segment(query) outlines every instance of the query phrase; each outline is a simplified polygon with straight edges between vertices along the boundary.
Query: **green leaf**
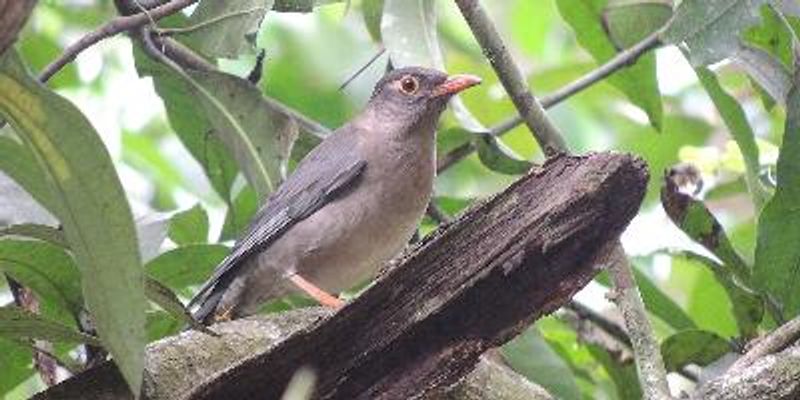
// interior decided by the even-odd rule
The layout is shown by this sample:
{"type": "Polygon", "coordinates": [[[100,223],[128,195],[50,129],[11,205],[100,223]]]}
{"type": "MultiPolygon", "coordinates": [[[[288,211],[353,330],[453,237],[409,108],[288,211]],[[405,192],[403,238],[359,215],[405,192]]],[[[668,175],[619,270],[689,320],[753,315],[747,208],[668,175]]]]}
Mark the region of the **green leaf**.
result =
{"type": "Polygon", "coordinates": [[[3,372],[0,376],[0,394],[5,394],[23,382],[34,373],[31,362],[33,354],[28,346],[24,346],[16,341],[7,340],[0,337],[0,363],[3,367],[3,372]]]}
{"type": "Polygon", "coordinates": [[[603,11],[603,21],[609,37],[618,49],[624,49],[632,46],[645,38],[649,34],[662,27],[673,14],[673,0],[609,0],[603,11]]]}
{"type": "Polygon", "coordinates": [[[213,71],[197,71],[183,77],[189,81],[216,133],[232,153],[261,200],[274,190],[283,178],[293,143],[297,136],[298,130],[296,123],[278,110],[275,102],[264,97],[259,90],[248,81],[229,74],[213,71]]]}
{"type": "Polygon", "coordinates": [[[792,42],[793,36],[790,27],[786,26],[773,8],[767,5],[761,7],[761,23],[744,31],[743,38],[747,43],[765,51],[780,61],[787,70],[793,69],[792,54],[792,42]]]}
{"type": "Polygon", "coordinates": [[[152,310],[147,312],[147,322],[146,326],[148,343],[179,333],[185,325],[165,311],[159,310],[152,310]]]}
{"type": "Polygon", "coordinates": [[[763,318],[764,312],[764,303],[760,296],[751,290],[740,285],[733,277],[723,266],[708,258],[691,252],[682,252],[684,253],[673,254],[673,257],[682,257],[688,261],[694,261],[708,268],[714,275],[717,281],[725,290],[732,305],[734,318],[735,318],[739,331],[744,338],[754,338],[758,333],[758,327],[763,318]]]}
{"type": "Polygon", "coordinates": [[[224,201],[229,201],[231,196],[230,191],[239,170],[235,161],[219,138],[214,134],[214,130],[208,118],[192,92],[189,84],[174,74],[170,69],[152,60],[142,52],[138,46],[134,46],[134,57],[139,76],[152,76],[154,88],[163,101],[170,124],[183,144],[203,168],[212,186],[224,201]]]}
{"type": "Polygon", "coordinates": [[[180,247],[166,252],[147,263],[146,268],[148,275],[176,291],[194,285],[202,284],[211,274],[214,269],[230,251],[224,245],[199,244],[180,247]]]}
{"type": "Polygon", "coordinates": [[[199,203],[193,207],[187,210],[175,214],[170,221],[168,234],[170,239],[178,245],[185,245],[195,243],[204,243],[208,241],[208,235],[209,225],[208,216],[204,208],[199,203]]]}
{"type": "Polygon", "coordinates": [[[14,236],[31,238],[50,243],[58,247],[68,248],[68,244],[66,239],[62,230],[50,226],[30,223],[12,225],[4,228],[0,228],[0,239],[4,236],[14,236]]]}
{"type": "Polygon", "coordinates": [[[502,173],[512,175],[519,175],[527,173],[533,165],[529,162],[521,159],[516,155],[496,137],[490,134],[478,134],[474,141],[479,158],[484,165],[493,170],[502,173]]]}
{"type": "Polygon", "coordinates": [[[229,207],[226,215],[221,234],[220,241],[236,239],[240,234],[248,225],[258,209],[258,199],[254,191],[249,188],[244,188],[237,196],[233,203],[229,207]]]}
{"type": "Polygon", "coordinates": [[[35,199],[40,204],[52,213],[58,208],[54,203],[54,197],[48,186],[43,173],[31,151],[22,144],[9,137],[4,136],[0,136],[0,169],[10,177],[35,199]]]}
{"type": "Polygon", "coordinates": [[[186,35],[186,40],[194,50],[198,51],[211,58],[237,58],[243,51],[252,46],[256,34],[267,11],[272,8],[274,0],[249,0],[229,1],[205,0],[200,2],[188,22],[192,30],[186,35]]]}
{"type": "Polygon", "coordinates": [[[532,327],[502,347],[503,355],[513,369],[544,388],[559,399],[580,399],[580,392],[572,372],[567,364],[546,342],[536,327],[532,327]]]}
{"type": "Polygon", "coordinates": [[[676,371],[690,364],[695,364],[701,366],[705,366],[715,361],[732,350],[731,345],[724,339],[715,333],[707,331],[695,329],[682,331],[670,336],[663,341],[661,345],[661,353],[664,360],[665,366],[669,372],[676,371]]]}
{"type": "MultiPolygon", "coordinates": [[[[558,9],[562,16],[575,32],[578,41],[593,57],[599,63],[606,62],[617,54],[617,49],[605,30],[603,24],[603,13],[607,0],[557,0],[558,9]]],[[[655,55],[651,52],[640,57],[636,63],[618,71],[607,79],[610,83],[625,94],[632,103],[642,109],[648,115],[650,122],[657,130],[661,130],[663,113],[660,93],[656,76],[655,55]]],[[[650,33],[646,30],[642,30],[637,34],[644,36],[650,33]]],[[[625,35],[637,35],[632,32],[625,35]]]]}
{"type": "Polygon", "coordinates": [[[362,3],[362,14],[366,28],[372,39],[377,42],[381,42],[381,22],[385,0],[364,0],[362,3]]]}
{"type": "Polygon", "coordinates": [[[679,330],[695,328],[696,325],[683,309],[670,297],[659,288],[648,276],[641,272],[639,268],[634,268],[634,275],[647,310],[657,316],[673,328],[679,330]]]}
{"type": "MultiPolygon", "coordinates": [[[[394,67],[423,66],[446,71],[445,65],[439,42],[437,28],[436,4],[435,0],[385,0],[381,25],[381,33],[386,50],[394,67]]],[[[465,129],[471,132],[485,132],[489,131],[468,110],[457,94],[449,103],[458,122],[465,129]]]]}
{"type": "Polygon", "coordinates": [[[208,331],[203,325],[194,319],[190,312],[170,289],[160,282],[152,278],[148,277],[145,285],[147,298],[152,301],[176,319],[201,331],[208,331]]]}
{"type": "Polygon", "coordinates": [[[87,335],[67,326],[51,320],[46,319],[15,306],[4,306],[0,308],[0,337],[12,340],[21,340],[38,339],[52,342],[85,343],[97,346],[102,345],[99,339],[93,336],[87,335]]]}
{"type": "Polygon", "coordinates": [[[110,158],[96,131],[78,109],[68,101],[45,88],[27,72],[15,51],[7,51],[0,60],[0,115],[8,121],[33,152],[56,199],[57,209],[54,214],[60,219],[71,248],[82,273],[83,291],[87,307],[93,318],[98,332],[134,393],[138,393],[141,382],[144,351],[145,296],[143,278],[135,230],[130,209],[110,158]]]}
{"type": "Polygon", "coordinates": [[[606,350],[597,345],[592,344],[588,344],[587,347],[593,358],[601,364],[611,378],[615,385],[619,400],[638,400],[642,399],[642,395],[641,390],[637,376],[636,367],[632,361],[622,363],[619,361],[606,350]]]}
{"type": "Polygon", "coordinates": [[[800,89],[800,81],[796,74],[795,83],[787,99],[787,115],[783,141],[777,163],[777,186],[774,196],[768,201],[759,218],[757,245],[755,256],[754,278],[756,285],[778,300],[782,305],[785,318],[792,318],[800,313],[800,237],[800,163],[800,89]]]}
{"type": "Polygon", "coordinates": [[[747,119],[743,109],[736,99],[723,89],[714,73],[704,67],[699,67],[695,69],[701,83],[711,98],[714,104],[740,150],[745,164],[746,173],[745,177],[753,202],[757,209],[761,208],[768,197],[768,193],[761,183],[759,177],[760,167],[759,152],[755,139],[755,135],[747,119]]]}
{"type": "Polygon", "coordinates": [[[740,49],[740,35],[743,30],[759,22],[759,8],[767,0],[684,0],[680,4],[670,25],[661,37],[665,43],[676,45],[684,41],[689,49],[689,59],[693,66],[698,66],[712,64],[728,57],[740,49]]]}
{"type": "Polygon", "coordinates": [[[78,268],[72,258],[61,248],[45,242],[26,240],[6,240],[0,240],[0,270],[31,290],[38,296],[42,315],[48,318],[68,324],[74,324],[83,307],[83,296],[81,290],[81,278],[78,268]]]}

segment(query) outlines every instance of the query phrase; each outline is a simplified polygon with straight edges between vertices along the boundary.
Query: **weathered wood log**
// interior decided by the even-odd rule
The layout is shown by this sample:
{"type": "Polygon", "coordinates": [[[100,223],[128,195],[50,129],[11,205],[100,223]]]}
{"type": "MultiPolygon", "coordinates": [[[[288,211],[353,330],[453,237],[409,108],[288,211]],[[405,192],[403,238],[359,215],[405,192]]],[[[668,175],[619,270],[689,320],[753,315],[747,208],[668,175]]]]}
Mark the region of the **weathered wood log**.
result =
{"type": "MultiPolygon", "coordinates": [[[[317,372],[316,399],[409,399],[438,394],[472,371],[484,350],[506,343],[534,320],[562,306],[598,272],[603,256],[636,213],[645,192],[647,172],[643,162],[629,155],[603,153],[579,157],[558,156],[513,184],[502,193],[470,209],[456,221],[438,230],[379,278],[371,288],[341,310],[293,334],[270,349],[260,352],[196,385],[189,396],[196,399],[279,399],[292,375],[302,366],[309,366],[317,372]]],[[[83,379],[79,376],[46,392],[41,398],[64,398],[83,379]]],[[[104,381],[96,375],[92,378],[102,385],[104,381]]]]}
{"type": "MultiPolygon", "coordinates": [[[[197,331],[192,331],[160,340],[147,346],[143,397],[152,400],[181,400],[198,383],[242,361],[251,355],[268,351],[294,333],[329,315],[331,311],[321,308],[308,308],[277,314],[261,315],[215,325],[214,330],[220,335],[216,337],[197,331]]],[[[438,400],[475,400],[482,399],[533,400],[552,400],[551,396],[542,388],[528,381],[508,368],[488,360],[482,360],[472,372],[438,400]]],[[[36,397],[53,399],[112,400],[129,400],[133,399],[123,378],[113,364],[109,363],[81,374],[78,378],[36,397]]]]}

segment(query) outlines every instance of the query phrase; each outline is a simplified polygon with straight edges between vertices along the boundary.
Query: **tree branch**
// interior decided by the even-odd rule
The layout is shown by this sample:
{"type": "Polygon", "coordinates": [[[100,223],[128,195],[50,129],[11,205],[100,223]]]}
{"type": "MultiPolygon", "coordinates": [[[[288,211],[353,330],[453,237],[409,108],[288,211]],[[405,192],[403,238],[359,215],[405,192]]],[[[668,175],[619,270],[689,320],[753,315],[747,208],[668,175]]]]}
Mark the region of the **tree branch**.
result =
{"type": "Polygon", "coordinates": [[[456,0],[456,3],[487,58],[495,70],[498,77],[520,113],[521,119],[525,122],[547,156],[566,151],[566,145],[562,136],[558,130],[547,117],[542,106],[530,91],[524,77],[505,46],[491,19],[481,5],[478,0],[456,0]]]}
{"type": "Polygon", "coordinates": [[[779,353],[768,355],[757,360],[746,368],[731,370],[703,385],[693,393],[690,400],[795,400],[800,398],[800,346],[795,345],[779,353]]]}
{"type": "Polygon", "coordinates": [[[199,0],[174,0],[151,9],[147,11],[127,16],[119,16],[112,19],[95,30],[86,34],[76,42],[66,48],[61,55],[42,70],[39,76],[40,81],[47,82],[52,76],[77,57],[82,51],[103,40],[119,33],[142,27],[149,23],[173,14],[197,2],[199,0]]]}
{"type": "Polygon", "coordinates": [[[660,352],[660,348],[649,321],[633,275],[629,261],[620,246],[615,248],[615,256],[608,266],[615,287],[610,294],[622,314],[631,341],[639,379],[642,389],[644,399],[670,399],[670,394],[666,379],[666,372],[660,352]]]}
{"type": "Polygon", "coordinates": [[[758,359],[769,354],[772,354],[782,350],[800,340],[800,315],[776,329],[765,337],[758,339],[757,343],[743,356],[738,359],[730,368],[732,370],[739,370],[747,368],[758,359]]]}

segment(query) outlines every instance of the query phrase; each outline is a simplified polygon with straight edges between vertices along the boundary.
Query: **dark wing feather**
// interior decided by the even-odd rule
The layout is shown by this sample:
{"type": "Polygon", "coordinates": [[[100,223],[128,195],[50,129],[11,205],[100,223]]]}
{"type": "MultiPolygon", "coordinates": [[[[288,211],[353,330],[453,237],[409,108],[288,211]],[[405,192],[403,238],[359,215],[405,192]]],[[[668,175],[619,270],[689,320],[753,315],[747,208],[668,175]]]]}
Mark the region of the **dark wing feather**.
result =
{"type": "Polygon", "coordinates": [[[221,281],[229,282],[247,258],[263,251],[293,225],[311,215],[354,184],[366,166],[366,161],[358,155],[354,148],[355,130],[338,131],[324,141],[303,159],[294,172],[268,200],[266,204],[259,210],[253,220],[232,249],[231,253],[219,264],[212,275],[186,307],[204,303],[213,297],[218,300],[219,296],[213,296],[214,292],[226,289],[218,287],[221,281]]]}

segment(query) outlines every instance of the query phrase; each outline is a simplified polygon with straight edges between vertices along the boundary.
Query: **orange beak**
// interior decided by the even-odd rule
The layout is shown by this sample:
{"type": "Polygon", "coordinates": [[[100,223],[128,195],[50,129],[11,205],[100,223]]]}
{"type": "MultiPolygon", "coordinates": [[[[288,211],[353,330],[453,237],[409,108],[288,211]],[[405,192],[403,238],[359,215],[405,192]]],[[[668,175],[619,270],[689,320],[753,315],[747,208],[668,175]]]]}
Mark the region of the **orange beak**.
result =
{"type": "Polygon", "coordinates": [[[444,82],[436,87],[433,92],[433,97],[447,96],[454,95],[470,87],[480,84],[482,80],[478,77],[473,75],[452,75],[444,82]]]}

